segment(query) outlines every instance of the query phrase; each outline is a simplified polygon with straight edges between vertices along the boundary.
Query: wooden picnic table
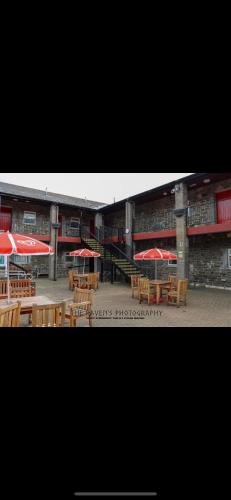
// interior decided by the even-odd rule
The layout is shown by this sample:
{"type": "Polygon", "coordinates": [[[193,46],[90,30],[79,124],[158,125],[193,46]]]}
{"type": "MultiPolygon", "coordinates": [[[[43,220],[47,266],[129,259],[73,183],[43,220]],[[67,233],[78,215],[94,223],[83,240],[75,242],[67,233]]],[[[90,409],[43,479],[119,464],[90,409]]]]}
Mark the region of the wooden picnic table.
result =
{"type": "Polygon", "coordinates": [[[56,303],[57,301],[52,300],[45,296],[35,296],[33,297],[25,297],[18,299],[10,299],[10,303],[9,305],[7,300],[0,300],[0,308],[4,308],[8,306],[16,303],[19,302],[21,303],[21,314],[32,314],[32,310],[33,304],[39,305],[40,306],[51,305],[56,303]]]}
{"type": "Polygon", "coordinates": [[[166,281],[160,280],[150,280],[150,284],[153,286],[156,286],[156,304],[159,306],[162,293],[162,287],[165,286],[171,285],[171,281],[167,280],[166,281]]]}

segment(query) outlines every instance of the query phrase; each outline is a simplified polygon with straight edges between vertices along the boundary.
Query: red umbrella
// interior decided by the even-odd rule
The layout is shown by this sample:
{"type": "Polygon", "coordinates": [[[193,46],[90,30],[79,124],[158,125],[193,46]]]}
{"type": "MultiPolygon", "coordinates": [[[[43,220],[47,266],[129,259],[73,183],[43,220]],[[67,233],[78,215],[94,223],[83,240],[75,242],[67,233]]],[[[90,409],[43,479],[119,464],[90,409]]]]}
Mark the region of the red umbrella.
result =
{"type": "Polygon", "coordinates": [[[86,249],[80,249],[69,253],[70,256],[75,257],[80,257],[84,258],[84,265],[83,274],[85,274],[85,259],[88,258],[97,258],[101,257],[101,254],[90,250],[85,248],[86,249]]]}
{"type": "MultiPolygon", "coordinates": [[[[154,249],[150,249],[146,251],[144,251],[134,256],[134,260],[143,260],[141,261],[150,260],[155,260],[157,265],[157,260],[176,260],[178,259],[177,255],[166,250],[155,248],[154,249]]],[[[157,280],[157,266],[156,264],[155,274],[157,280]]]]}
{"type": "Polygon", "coordinates": [[[24,235],[16,234],[12,234],[8,231],[0,234],[0,255],[4,255],[7,256],[7,268],[8,290],[8,303],[10,298],[9,272],[9,256],[14,255],[23,255],[28,256],[33,255],[37,256],[44,255],[50,255],[55,253],[52,247],[48,245],[30,237],[24,235]]]}

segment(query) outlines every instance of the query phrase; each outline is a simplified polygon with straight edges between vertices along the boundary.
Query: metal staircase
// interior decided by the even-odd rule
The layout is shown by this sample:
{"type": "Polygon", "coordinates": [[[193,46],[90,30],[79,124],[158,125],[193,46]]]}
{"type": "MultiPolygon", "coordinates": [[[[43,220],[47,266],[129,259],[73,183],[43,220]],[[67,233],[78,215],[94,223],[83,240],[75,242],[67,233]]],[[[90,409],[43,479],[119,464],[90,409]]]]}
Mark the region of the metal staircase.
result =
{"type": "Polygon", "coordinates": [[[138,276],[142,277],[143,275],[138,265],[133,260],[126,256],[126,254],[115,245],[112,243],[103,245],[95,236],[91,235],[87,237],[82,236],[82,239],[86,246],[92,250],[101,254],[101,259],[104,261],[110,261],[115,268],[116,268],[128,279],[126,280],[131,280],[131,276],[138,276]]]}

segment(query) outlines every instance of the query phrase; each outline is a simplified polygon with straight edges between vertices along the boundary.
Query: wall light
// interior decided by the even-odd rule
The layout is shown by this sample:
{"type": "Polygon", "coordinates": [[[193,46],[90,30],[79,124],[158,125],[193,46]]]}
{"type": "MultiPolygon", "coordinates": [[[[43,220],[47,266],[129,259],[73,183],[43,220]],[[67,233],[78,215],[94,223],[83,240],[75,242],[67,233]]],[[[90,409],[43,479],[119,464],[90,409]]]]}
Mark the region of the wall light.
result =
{"type": "Polygon", "coordinates": [[[212,181],[209,179],[204,179],[203,183],[206,184],[210,183],[212,181]]]}

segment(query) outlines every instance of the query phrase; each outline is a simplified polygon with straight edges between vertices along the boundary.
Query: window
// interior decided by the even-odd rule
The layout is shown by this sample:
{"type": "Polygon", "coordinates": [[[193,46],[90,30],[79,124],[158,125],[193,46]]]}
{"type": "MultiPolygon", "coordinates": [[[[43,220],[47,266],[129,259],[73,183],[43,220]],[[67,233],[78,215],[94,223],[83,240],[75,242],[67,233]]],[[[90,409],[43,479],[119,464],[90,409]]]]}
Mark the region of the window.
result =
{"type": "Polygon", "coordinates": [[[231,269],[231,249],[228,249],[228,268],[231,269]]]}
{"type": "Polygon", "coordinates": [[[168,266],[171,267],[177,267],[177,260],[169,260],[168,262],[168,266]]]}
{"type": "Polygon", "coordinates": [[[6,257],[4,256],[0,256],[0,267],[6,267],[6,257]]]}
{"type": "Polygon", "coordinates": [[[13,258],[14,263],[17,264],[21,265],[25,264],[29,264],[31,261],[31,256],[19,255],[14,255],[13,258]]]}
{"type": "Polygon", "coordinates": [[[78,263],[78,257],[73,257],[68,254],[70,253],[66,253],[65,256],[65,262],[68,264],[77,265],[78,263]]]}
{"type": "Polygon", "coordinates": [[[78,218],[71,218],[70,228],[73,229],[79,229],[80,225],[80,219],[78,218]]]}
{"type": "Polygon", "coordinates": [[[24,212],[24,216],[23,223],[26,225],[36,225],[36,213],[34,212],[24,212]]]}

